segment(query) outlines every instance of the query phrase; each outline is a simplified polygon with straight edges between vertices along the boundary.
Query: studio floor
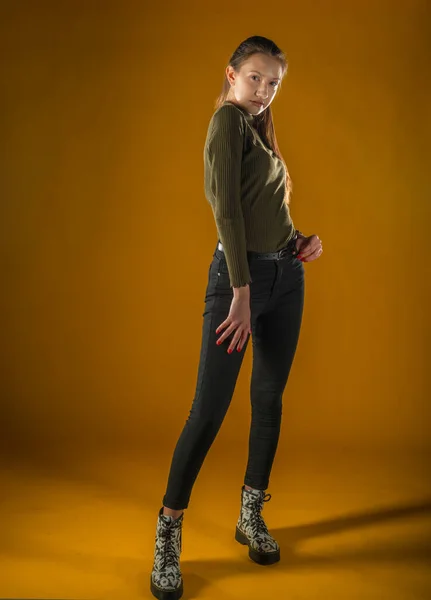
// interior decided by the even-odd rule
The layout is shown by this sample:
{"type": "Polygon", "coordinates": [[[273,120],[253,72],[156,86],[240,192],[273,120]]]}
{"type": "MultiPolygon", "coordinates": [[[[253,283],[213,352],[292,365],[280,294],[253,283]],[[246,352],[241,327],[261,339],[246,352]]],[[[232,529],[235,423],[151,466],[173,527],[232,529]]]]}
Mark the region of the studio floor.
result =
{"type": "MultiPolygon", "coordinates": [[[[281,562],[262,568],[248,559],[247,549],[233,540],[239,509],[243,456],[233,450],[230,464],[221,464],[217,450],[209,455],[199,476],[184,520],[182,563],[184,582],[184,599],[219,600],[239,600],[252,598],[310,600],[429,600],[431,596],[431,487],[427,477],[425,455],[420,452],[364,452],[352,450],[320,448],[299,452],[287,459],[277,456],[269,491],[272,495],[263,512],[269,528],[281,546],[281,562]]],[[[152,598],[149,588],[157,514],[161,504],[170,456],[147,452],[145,456],[118,450],[76,459],[73,452],[50,460],[48,454],[43,469],[40,458],[4,460],[1,470],[0,598],[134,600],[152,598]]]]}

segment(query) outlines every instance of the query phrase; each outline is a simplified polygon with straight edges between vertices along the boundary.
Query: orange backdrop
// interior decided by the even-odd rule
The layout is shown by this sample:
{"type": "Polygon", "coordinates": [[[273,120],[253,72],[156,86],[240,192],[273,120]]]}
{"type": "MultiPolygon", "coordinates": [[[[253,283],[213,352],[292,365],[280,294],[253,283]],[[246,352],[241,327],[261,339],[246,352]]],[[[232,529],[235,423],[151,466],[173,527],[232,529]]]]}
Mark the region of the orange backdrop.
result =
{"type": "MultiPolygon", "coordinates": [[[[273,106],[278,139],[295,184],[291,207],[295,226],[307,234],[318,233],[324,244],[323,258],[306,266],[306,297],[302,334],[286,391],[281,451],[289,445],[429,449],[430,279],[428,237],[430,222],[429,181],[430,148],[429,8],[423,0],[366,2],[361,1],[242,3],[219,2],[213,8],[187,0],[181,3],[106,2],[2,2],[2,201],[2,443],[17,456],[47,459],[65,450],[84,453],[126,447],[155,459],[163,449],[169,457],[188,413],[195,387],[207,270],[217,238],[211,210],[203,194],[203,143],[229,55],[240,41],[254,33],[271,37],[287,52],[290,71],[273,106]]],[[[215,452],[228,455],[235,440],[245,448],[249,429],[249,381],[252,351],[249,347],[231,408],[222,427],[215,452]]]]}

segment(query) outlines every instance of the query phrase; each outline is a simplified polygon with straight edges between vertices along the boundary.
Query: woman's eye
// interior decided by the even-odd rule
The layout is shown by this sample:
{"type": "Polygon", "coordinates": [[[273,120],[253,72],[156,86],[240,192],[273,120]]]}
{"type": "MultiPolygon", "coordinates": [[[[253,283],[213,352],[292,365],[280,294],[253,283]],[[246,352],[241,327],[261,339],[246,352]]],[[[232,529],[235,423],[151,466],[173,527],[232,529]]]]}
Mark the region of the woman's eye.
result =
{"type": "MultiPolygon", "coordinates": [[[[260,78],[256,75],[252,75],[251,77],[253,80],[257,80],[260,78]]],[[[273,81],[275,82],[271,82],[271,85],[273,85],[273,87],[277,87],[278,83],[279,82],[273,81]]]]}

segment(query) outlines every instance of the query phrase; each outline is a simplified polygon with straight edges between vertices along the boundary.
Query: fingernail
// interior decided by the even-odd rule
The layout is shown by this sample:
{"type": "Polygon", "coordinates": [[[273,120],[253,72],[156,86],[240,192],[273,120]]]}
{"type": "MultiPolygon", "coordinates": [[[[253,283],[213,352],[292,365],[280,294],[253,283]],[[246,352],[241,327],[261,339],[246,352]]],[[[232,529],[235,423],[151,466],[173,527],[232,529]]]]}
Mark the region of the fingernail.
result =
{"type": "Polygon", "coordinates": [[[232,353],[232,349],[228,349],[228,353],[231,354],[232,353]]]}
{"type": "Polygon", "coordinates": [[[237,350],[239,353],[241,351],[241,347],[238,347],[237,350]]]}
{"type": "Polygon", "coordinates": [[[216,344],[219,345],[221,344],[221,341],[219,340],[217,340],[216,344]]]}

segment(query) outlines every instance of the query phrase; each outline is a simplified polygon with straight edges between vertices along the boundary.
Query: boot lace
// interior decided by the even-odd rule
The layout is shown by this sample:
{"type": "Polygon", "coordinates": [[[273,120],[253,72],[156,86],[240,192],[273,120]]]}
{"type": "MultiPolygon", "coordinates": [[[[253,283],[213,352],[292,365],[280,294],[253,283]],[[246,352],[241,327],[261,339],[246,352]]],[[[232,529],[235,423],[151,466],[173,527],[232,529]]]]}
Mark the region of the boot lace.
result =
{"type": "MultiPolygon", "coordinates": [[[[171,566],[178,567],[178,560],[177,551],[175,547],[175,539],[174,530],[170,527],[166,527],[160,532],[160,536],[163,541],[163,553],[162,568],[164,569],[167,567],[171,566]]],[[[181,540],[179,546],[179,551],[181,551],[181,540]]]]}
{"type": "Polygon", "coordinates": [[[271,494],[268,493],[256,499],[256,500],[251,507],[250,524],[252,531],[255,536],[259,534],[264,534],[269,535],[269,533],[266,525],[261,514],[263,507],[263,502],[268,502],[271,498],[271,494]]]}

